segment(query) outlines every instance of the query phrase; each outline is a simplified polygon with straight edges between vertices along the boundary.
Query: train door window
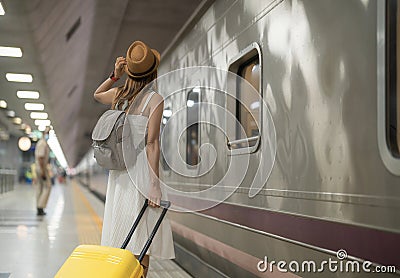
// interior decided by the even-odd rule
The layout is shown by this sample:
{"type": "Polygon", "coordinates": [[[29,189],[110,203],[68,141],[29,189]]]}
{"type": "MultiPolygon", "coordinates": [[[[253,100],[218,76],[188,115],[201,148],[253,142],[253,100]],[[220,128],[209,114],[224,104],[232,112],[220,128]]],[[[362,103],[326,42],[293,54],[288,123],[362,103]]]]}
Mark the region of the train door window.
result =
{"type": "MultiPolygon", "coordinates": [[[[165,158],[165,156],[164,152],[168,151],[170,148],[170,143],[168,139],[163,139],[165,140],[163,143],[164,147],[162,151],[161,152],[161,161],[162,169],[166,171],[169,170],[170,170],[170,168],[165,158]]],[[[168,105],[166,105],[163,112],[161,128],[161,133],[163,132],[166,125],[168,121],[172,115],[172,111],[170,106],[168,105]]]]}
{"type": "Polygon", "coordinates": [[[400,45],[398,42],[400,41],[400,5],[397,0],[388,0],[386,4],[386,80],[386,139],[388,147],[392,155],[396,158],[400,158],[400,130],[399,126],[400,118],[400,45]]]}
{"type": "Polygon", "coordinates": [[[198,155],[199,145],[199,102],[200,88],[196,87],[189,92],[187,96],[186,107],[187,114],[186,116],[187,120],[186,141],[186,159],[187,165],[194,166],[199,163],[199,153],[198,155]]]}
{"type": "Polygon", "coordinates": [[[242,52],[240,56],[236,58],[230,66],[229,70],[241,77],[236,84],[236,100],[228,100],[228,110],[235,115],[237,122],[234,136],[235,140],[228,142],[228,145],[231,150],[244,148],[248,148],[255,150],[259,142],[260,136],[260,132],[259,128],[260,124],[261,110],[260,96],[261,88],[261,77],[260,52],[257,44],[253,44],[242,52]],[[254,88],[258,93],[258,95],[254,94],[254,88]],[[248,82],[239,81],[244,79],[248,82]],[[253,88],[248,85],[249,82],[253,88]]]}

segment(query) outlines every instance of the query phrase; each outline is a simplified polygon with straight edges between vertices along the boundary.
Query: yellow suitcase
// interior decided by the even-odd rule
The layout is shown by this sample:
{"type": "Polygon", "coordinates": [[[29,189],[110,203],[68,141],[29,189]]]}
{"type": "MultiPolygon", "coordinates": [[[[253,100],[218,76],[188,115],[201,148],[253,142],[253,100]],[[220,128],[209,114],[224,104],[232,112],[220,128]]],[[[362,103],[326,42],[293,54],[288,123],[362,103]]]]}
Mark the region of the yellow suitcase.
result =
{"type": "Polygon", "coordinates": [[[143,274],[143,269],[141,262],[145,255],[170,205],[170,201],[161,201],[160,207],[164,208],[149,238],[140,254],[138,259],[129,251],[125,249],[129,242],[133,234],[148,205],[148,200],[146,200],[144,205],[134,223],[126,239],[120,248],[92,245],[81,245],[76,248],[69,257],[60,269],[55,276],[55,278],[115,278],[140,278],[143,274]]]}

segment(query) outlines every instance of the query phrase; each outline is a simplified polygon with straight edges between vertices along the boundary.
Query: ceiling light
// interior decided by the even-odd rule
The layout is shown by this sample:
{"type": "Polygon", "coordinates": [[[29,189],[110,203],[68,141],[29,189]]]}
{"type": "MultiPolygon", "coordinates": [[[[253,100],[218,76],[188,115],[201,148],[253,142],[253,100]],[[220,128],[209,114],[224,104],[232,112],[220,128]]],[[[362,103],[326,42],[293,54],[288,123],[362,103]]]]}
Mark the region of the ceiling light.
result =
{"type": "Polygon", "coordinates": [[[8,110],[6,113],[8,117],[12,118],[15,117],[15,112],[12,110],[8,110]]]}
{"type": "Polygon", "coordinates": [[[260,106],[260,102],[258,101],[256,101],[250,104],[250,109],[253,110],[258,109],[260,106]]]}
{"type": "Polygon", "coordinates": [[[3,141],[9,140],[10,136],[9,133],[5,132],[6,131],[1,131],[0,134],[0,140],[5,140],[3,141]]]}
{"type": "Polygon", "coordinates": [[[44,112],[31,112],[30,115],[31,118],[34,119],[46,119],[48,118],[48,114],[44,112]]]}
{"type": "Polygon", "coordinates": [[[18,98],[31,99],[38,99],[39,97],[39,92],[35,91],[17,91],[17,94],[18,98]]]}
{"type": "Polygon", "coordinates": [[[30,110],[43,111],[44,109],[44,104],[38,103],[25,103],[25,108],[26,110],[30,110]]]}
{"type": "Polygon", "coordinates": [[[21,48],[15,47],[8,47],[0,46],[0,56],[9,57],[22,57],[22,52],[21,48]]]}
{"type": "Polygon", "coordinates": [[[168,109],[167,109],[163,111],[163,116],[166,117],[171,117],[172,115],[172,110],[168,109]]]}
{"type": "Polygon", "coordinates": [[[5,11],[3,7],[1,1],[0,4],[0,16],[3,15],[5,15],[5,11]]]}
{"type": "Polygon", "coordinates": [[[45,125],[40,125],[39,127],[38,125],[38,130],[41,131],[45,131],[46,127],[45,125]]]}
{"type": "Polygon", "coordinates": [[[43,125],[45,126],[49,126],[51,125],[51,121],[49,120],[35,120],[35,125],[39,126],[43,125]]]}
{"type": "Polygon", "coordinates": [[[18,146],[21,151],[28,151],[30,149],[31,145],[31,140],[27,137],[23,136],[25,137],[20,137],[20,139],[18,141],[18,146]]]}
{"type": "Polygon", "coordinates": [[[11,82],[22,82],[31,83],[33,80],[33,78],[31,74],[24,74],[10,73],[6,73],[6,79],[11,82]]]}
{"type": "Polygon", "coordinates": [[[193,107],[195,103],[194,102],[193,100],[187,100],[187,107],[193,107]]]}
{"type": "Polygon", "coordinates": [[[18,117],[14,117],[16,118],[13,118],[12,122],[15,124],[19,125],[22,124],[22,119],[18,117]]]}
{"type": "Polygon", "coordinates": [[[55,133],[49,133],[48,145],[54,154],[56,158],[62,167],[67,168],[68,166],[65,157],[58,140],[55,133]]]}
{"type": "Polygon", "coordinates": [[[25,132],[25,133],[30,134],[31,132],[32,131],[30,126],[28,125],[26,125],[25,132]]]}
{"type": "Polygon", "coordinates": [[[3,109],[7,108],[7,102],[3,100],[0,100],[0,108],[5,108],[3,109]]]}

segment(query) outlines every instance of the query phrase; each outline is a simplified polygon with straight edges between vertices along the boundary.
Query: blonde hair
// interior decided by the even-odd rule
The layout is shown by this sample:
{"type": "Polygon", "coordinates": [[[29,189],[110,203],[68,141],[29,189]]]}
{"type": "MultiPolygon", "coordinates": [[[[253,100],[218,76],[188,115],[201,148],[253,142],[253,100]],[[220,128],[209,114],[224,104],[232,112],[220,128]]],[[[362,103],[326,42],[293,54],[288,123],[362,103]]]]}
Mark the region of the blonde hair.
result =
{"type": "Polygon", "coordinates": [[[132,78],[128,76],[125,82],[125,85],[118,88],[116,94],[112,103],[112,109],[115,109],[116,104],[118,103],[118,105],[123,104],[123,100],[128,100],[128,108],[129,108],[141,90],[148,84],[157,78],[157,71],[154,71],[153,73],[145,77],[141,78],[132,78]]]}

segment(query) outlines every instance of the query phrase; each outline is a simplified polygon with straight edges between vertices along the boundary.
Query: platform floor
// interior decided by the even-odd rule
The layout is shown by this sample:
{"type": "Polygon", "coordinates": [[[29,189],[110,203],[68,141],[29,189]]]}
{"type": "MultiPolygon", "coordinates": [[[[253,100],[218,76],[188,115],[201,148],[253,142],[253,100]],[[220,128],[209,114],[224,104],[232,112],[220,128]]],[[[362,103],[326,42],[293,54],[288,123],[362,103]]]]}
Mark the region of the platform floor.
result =
{"type": "MultiPolygon", "coordinates": [[[[17,185],[13,191],[0,196],[0,278],[40,278],[53,277],[63,263],[75,247],[80,244],[99,244],[100,240],[104,208],[104,204],[93,195],[85,188],[79,185],[74,180],[65,184],[57,184],[53,186],[45,216],[36,216],[35,192],[31,185],[17,185]]],[[[158,260],[151,258],[148,278],[163,277],[192,277],[171,260],[158,260]]]]}

